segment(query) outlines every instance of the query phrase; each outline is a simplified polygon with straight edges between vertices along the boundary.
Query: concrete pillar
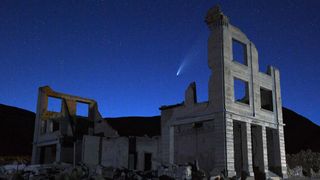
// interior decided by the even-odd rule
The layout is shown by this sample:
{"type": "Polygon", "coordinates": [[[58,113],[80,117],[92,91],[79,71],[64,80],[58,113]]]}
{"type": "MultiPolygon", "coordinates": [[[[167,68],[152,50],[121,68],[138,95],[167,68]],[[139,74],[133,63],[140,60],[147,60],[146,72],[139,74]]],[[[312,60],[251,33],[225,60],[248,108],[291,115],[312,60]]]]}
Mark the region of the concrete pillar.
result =
{"type": "Polygon", "coordinates": [[[227,166],[226,172],[228,177],[232,177],[236,175],[235,167],[234,154],[234,143],[233,126],[233,120],[230,118],[226,118],[226,154],[226,168],[227,166]]]}
{"type": "Polygon", "coordinates": [[[245,129],[246,135],[246,147],[247,153],[246,151],[247,157],[246,155],[247,164],[246,171],[248,174],[248,176],[254,176],[253,168],[252,151],[252,145],[251,128],[251,124],[247,122],[246,125],[245,129]]]}
{"type": "Polygon", "coordinates": [[[34,132],[33,143],[32,157],[31,164],[35,164],[40,163],[40,154],[41,148],[39,148],[38,143],[39,136],[41,135],[41,117],[42,113],[46,110],[48,101],[48,97],[47,97],[45,92],[45,88],[39,88],[38,91],[37,109],[36,113],[35,126],[34,132]]]}
{"type": "Polygon", "coordinates": [[[268,160],[267,145],[266,131],[266,127],[264,126],[263,125],[261,129],[262,131],[262,140],[263,150],[262,148],[263,152],[263,172],[267,174],[268,172],[268,160]]]}
{"type": "Polygon", "coordinates": [[[283,178],[287,178],[287,172],[286,157],[285,150],[284,133],[283,126],[281,125],[279,125],[278,130],[279,134],[278,139],[279,137],[279,146],[280,156],[281,170],[282,176],[283,178]]]}
{"type": "Polygon", "coordinates": [[[253,109],[252,115],[256,117],[256,113],[260,111],[261,104],[260,103],[260,82],[258,76],[259,78],[259,67],[258,58],[258,54],[257,50],[255,46],[251,41],[249,45],[250,52],[247,53],[250,53],[251,66],[251,70],[252,96],[252,111],[253,109]]]}
{"type": "Polygon", "coordinates": [[[55,161],[57,162],[61,162],[61,152],[62,154],[61,150],[62,146],[61,148],[61,143],[57,143],[56,146],[56,160],[55,161]]]}
{"type": "Polygon", "coordinates": [[[273,74],[272,72],[274,90],[273,93],[275,109],[275,114],[278,121],[278,131],[279,145],[281,169],[281,173],[283,178],[287,178],[287,168],[286,161],[285,146],[283,122],[282,107],[281,89],[280,84],[280,73],[278,69],[274,68],[273,69],[273,74]]]}
{"type": "Polygon", "coordinates": [[[174,128],[175,127],[171,126],[169,128],[169,163],[172,163],[173,165],[174,161],[174,128]]]}

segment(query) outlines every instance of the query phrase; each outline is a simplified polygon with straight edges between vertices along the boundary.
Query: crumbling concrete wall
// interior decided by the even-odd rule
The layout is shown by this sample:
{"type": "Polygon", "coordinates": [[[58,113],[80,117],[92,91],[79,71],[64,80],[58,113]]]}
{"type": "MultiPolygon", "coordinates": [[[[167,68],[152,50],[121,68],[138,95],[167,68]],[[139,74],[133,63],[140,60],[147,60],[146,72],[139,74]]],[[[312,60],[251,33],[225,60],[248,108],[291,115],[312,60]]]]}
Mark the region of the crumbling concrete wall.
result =
{"type": "Polygon", "coordinates": [[[185,102],[190,102],[171,106],[165,106],[161,107],[161,153],[162,163],[166,164],[169,163],[173,163],[182,164],[198,160],[200,167],[205,170],[208,174],[212,171],[219,172],[225,169],[224,138],[224,123],[222,120],[221,113],[214,113],[210,107],[208,102],[197,103],[194,94],[196,91],[196,87],[192,82],[187,89],[185,95],[185,102]]]}
{"type": "Polygon", "coordinates": [[[101,164],[102,165],[106,167],[113,167],[115,168],[128,167],[128,138],[124,137],[119,137],[107,138],[96,136],[84,136],[83,144],[83,148],[82,161],[86,164],[93,166],[101,164]]]}
{"type": "MultiPolygon", "coordinates": [[[[39,88],[39,93],[34,138],[32,161],[33,164],[51,163],[55,161],[60,162],[73,163],[75,157],[75,162],[81,161],[89,165],[96,165],[100,164],[106,166],[111,166],[117,168],[125,167],[128,168],[129,164],[129,137],[119,137],[118,133],[102,118],[99,112],[97,103],[93,100],[76,96],[55,92],[49,86],[39,88]],[[61,109],[56,112],[48,110],[48,100],[50,96],[61,100],[61,109]],[[76,108],[78,102],[88,104],[88,117],[78,117],[76,108]]],[[[135,149],[139,158],[134,162],[138,167],[138,169],[143,170],[145,165],[144,158],[145,154],[150,155],[151,153],[153,163],[151,168],[155,169],[156,166],[159,161],[159,138],[137,137],[135,143],[135,149]]]]}
{"type": "Polygon", "coordinates": [[[159,137],[155,137],[151,138],[147,137],[136,137],[136,142],[137,162],[137,170],[146,170],[147,164],[148,163],[146,157],[147,154],[151,155],[151,169],[155,170],[156,169],[161,165],[160,152],[160,144],[159,137]]]}
{"type": "Polygon", "coordinates": [[[210,30],[210,35],[208,39],[208,64],[211,71],[208,90],[208,102],[197,103],[195,84],[193,83],[187,88],[184,103],[172,106],[165,106],[161,107],[161,124],[162,128],[161,155],[164,163],[176,163],[193,158],[197,159],[201,159],[201,143],[196,145],[191,141],[186,140],[187,135],[191,139],[196,140],[199,132],[190,125],[203,124],[208,121],[212,121],[212,131],[201,139],[212,138],[211,143],[216,145],[213,148],[209,143],[207,150],[211,152],[207,159],[209,163],[203,166],[212,167],[211,172],[218,173],[223,172],[230,177],[244,173],[250,176],[259,175],[266,177],[269,171],[275,171],[280,176],[286,178],[287,172],[285,156],[282,114],[282,106],[280,88],[280,79],[279,70],[273,67],[268,67],[267,73],[259,72],[258,53],[255,46],[240,29],[230,24],[228,17],[223,14],[217,5],[209,10],[205,20],[210,30]],[[235,84],[238,80],[244,84],[244,97],[240,99],[236,99],[236,91],[235,84]],[[236,43],[240,44],[243,62],[236,61],[236,43]],[[272,168],[268,161],[268,150],[276,160],[272,164],[272,168]],[[266,128],[272,129],[277,132],[267,137],[266,128]],[[185,153],[184,148],[191,149],[191,152],[185,153]],[[179,135],[182,128],[186,135],[179,135]],[[239,126],[233,122],[241,122],[239,126]],[[234,137],[241,134],[241,138],[234,137]],[[238,158],[242,162],[235,162],[238,158]],[[241,153],[234,151],[239,149],[241,153]],[[183,156],[177,152],[183,152],[183,156]],[[268,137],[270,142],[268,146],[268,137]]]}
{"type": "Polygon", "coordinates": [[[216,140],[214,132],[214,120],[209,120],[207,121],[203,121],[191,123],[176,125],[174,127],[174,142],[175,152],[174,150],[175,163],[184,164],[188,162],[191,163],[198,159],[198,163],[201,168],[208,172],[212,171],[212,165],[218,157],[215,157],[213,151],[217,145],[215,142],[216,140]],[[187,150],[180,151],[185,148],[187,150]]]}
{"type": "Polygon", "coordinates": [[[97,136],[90,136],[86,135],[83,137],[82,158],[82,162],[89,165],[96,165],[100,164],[101,155],[101,137],[97,136]]]}
{"type": "Polygon", "coordinates": [[[52,163],[53,161],[70,163],[71,148],[73,153],[74,145],[76,154],[75,157],[77,162],[81,161],[82,147],[82,139],[83,135],[90,135],[99,134],[108,137],[114,137],[118,136],[116,131],[115,131],[104,121],[99,112],[97,103],[91,99],[65,94],[53,91],[49,86],[39,87],[38,102],[37,107],[33,145],[32,162],[33,164],[46,163],[52,163]],[[48,108],[48,101],[49,97],[59,99],[61,102],[61,109],[56,112],[50,111],[48,108]],[[83,103],[88,105],[88,115],[85,117],[79,117],[77,114],[77,103],[83,103]],[[50,156],[48,152],[50,147],[50,156]],[[99,128],[103,125],[103,129],[99,128]]]}
{"type": "Polygon", "coordinates": [[[128,168],[128,163],[129,145],[128,138],[124,137],[118,137],[116,138],[103,138],[102,142],[101,157],[101,163],[103,166],[110,167],[114,167],[119,168],[124,167],[128,168]]]}
{"type": "MultiPolygon", "coordinates": [[[[83,153],[82,158],[83,162],[89,165],[98,165],[100,164],[106,167],[123,168],[121,167],[129,168],[129,137],[117,137],[107,138],[95,136],[84,136],[83,145],[83,153]]],[[[159,137],[155,137],[151,138],[147,137],[135,137],[135,144],[136,162],[130,162],[132,163],[136,163],[136,170],[146,170],[146,155],[151,155],[150,164],[153,170],[157,168],[160,164],[160,155],[159,157],[160,146],[159,137]]]]}

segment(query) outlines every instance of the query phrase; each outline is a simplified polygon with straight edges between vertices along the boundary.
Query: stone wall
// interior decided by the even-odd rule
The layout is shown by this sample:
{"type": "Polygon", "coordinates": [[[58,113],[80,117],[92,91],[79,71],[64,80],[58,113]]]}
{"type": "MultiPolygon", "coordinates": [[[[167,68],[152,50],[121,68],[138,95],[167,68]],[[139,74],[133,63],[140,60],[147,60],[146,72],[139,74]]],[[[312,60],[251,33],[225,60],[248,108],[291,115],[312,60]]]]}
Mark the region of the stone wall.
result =
{"type": "Polygon", "coordinates": [[[211,168],[214,173],[224,172],[227,177],[247,175],[267,178],[270,170],[285,178],[287,175],[284,144],[281,94],[279,69],[269,66],[266,73],[259,72],[258,52],[255,46],[240,29],[230,24],[229,18],[222,13],[219,7],[215,6],[209,10],[205,20],[210,30],[208,41],[208,65],[211,70],[208,91],[208,102],[198,103],[196,97],[196,84],[192,82],[185,92],[185,99],[183,103],[171,106],[161,106],[162,136],[162,154],[163,162],[170,163],[183,163],[197,158],[207,171],[211,168]],[[244,86],[244,98],[236,99],[236,92],[235,83],[238,79],[244,86]],[[204,129],[208,128],[207,132],[193,127],[198,124],[203,124],[204,129]],[[268,152],[276,159],[268,165],[268,152]],[[235,44],[240,44],[240,56],[237,57],[235,44]],[[272,129],[274,133],[267,138],[266,128],[272,129]],[[214,129],[210,129],[210,124],[204,123],[212,121],[214,129]],[[243,58],[242,62],[238,61],[238,57],[243,58]],[[205,154],[211,154],[204,159],[205,154]],[[188,152],[183,150],[188,147],[188,152]]]}

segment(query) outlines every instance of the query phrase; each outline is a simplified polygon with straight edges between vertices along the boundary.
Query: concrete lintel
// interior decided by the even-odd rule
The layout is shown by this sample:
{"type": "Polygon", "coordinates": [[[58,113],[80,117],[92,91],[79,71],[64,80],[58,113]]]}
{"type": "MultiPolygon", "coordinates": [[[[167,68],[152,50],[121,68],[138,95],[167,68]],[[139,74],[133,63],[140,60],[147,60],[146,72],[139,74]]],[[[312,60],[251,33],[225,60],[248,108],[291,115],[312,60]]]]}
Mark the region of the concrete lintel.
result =
{"type": "Polygon", "coordinates": [[[79,102],[91,104],[92,103],[96,103],[96,101],[92,99],[80,97],[81,96],[70,95],[72,94],[67,94],[59,92],[54,91],[51,87],[47,86],[44,86],[39,88],[41,91],[45,92],[46,95],[52,97],[58,98],[69,99],[75,100],[79,102]]]}
{"type": "Polygon", "coordinates": [[[38,147],[52,145],[60,143],[60,141],[58,140],[50,140],[46,141],[42,141],[33,143],[38,147]]]}
{"type": "Polygon", "coordinates": [[[215,116],[211,114],[211,115],[204,116],[198,117],[193,117],[181,119],[178,120],[178,119],[172,122],[174,123],[170,124],[174,126],[176,125],[179,125],[191,123],[205,121],[207,121],[215,119],[215,116]]]}
{"type": "Polygon", "coordinates": [[[284,126],[286,124],[280,123],[275,123],[267,121],[263,120],[265,119],[260,119],[249,116],[245,116],[240,114],[236,114],[232,112],[228,111],[226,111],[227,114],[231,114],[231,117],[235,119],[236,120],[237,120],[241,121],[241,117],[244,118],[248,119],[250,121],[245,121],[247,122],[258,125],[262,125],[263,124],[256,124],[256,122],[260,122],[264,123],[263,126],[265,126],[266,123],[269,126],[276,128],[280,125],[280,126],[284,126]],[[237,118],[238,117],[240,118],[237,118]]]}

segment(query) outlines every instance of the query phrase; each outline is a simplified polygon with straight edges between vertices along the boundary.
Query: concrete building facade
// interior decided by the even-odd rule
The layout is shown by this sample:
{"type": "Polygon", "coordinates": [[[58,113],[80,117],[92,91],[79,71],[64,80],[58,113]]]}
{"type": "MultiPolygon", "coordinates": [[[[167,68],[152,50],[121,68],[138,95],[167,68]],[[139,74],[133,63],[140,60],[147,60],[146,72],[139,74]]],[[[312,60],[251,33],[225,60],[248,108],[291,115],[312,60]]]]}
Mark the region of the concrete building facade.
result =
{"type": "Polygon", "coordinates": [[[208,102],[197,102],[196,83],[191,83],[185,92],[185,98],[184,103],[161,107],[161,133],[151,137],[132,134],[121,136],[118,131],[102,118],[98,110],[97,103],[93,100],[56,92],[48,87],[39,88],[39,93],[35,127],[32,163],[73,162],[81,161],[87,164],[120,167],[126,167],[130,169],[146,170],[155,169],[161,164],[183,164],[197,160],[201,168],[209,175],[223,174],[228,177],[238,176],[255,177],[259,179],[274,176],[287,177],[287,171],[285,154],[280,81],[279,70],[270,66],[266,73],[259,72],[258,53],[255,46],[240,29],[230,24],[228,17],[223,14],[217,5],[208,11],[205,21],[210,31],[210,35],[208,39],[208,65],[211,71],[210,79],[208,85],[208,102]],[[47,107],[49,97],[61,99],[61,112],[51,112],[47,107]],[[77,116],[77,103],[84,103],[88,105],[88,116],[77,116]]]}
{"type": "Polygon", "coordinates": [[[195,83],[190,84],[185,93],[185,99],[184,103],[172,106],[161,106],[161,135],[162,161],[169,163],[180,163],[187,162],[197,159],[200,165],[206,172],[215,174],[221,172],[229,177],[242,175],[251,176],[267,177],[274,173],[282,177],[287,177],[287,172],[285,154],[281,96],[279,70],[270,66],[267,73],[259,72],[258,53],[254,45],[240,29],[230,24],[228,17],[223,14],[217,5],[208,11],[205,21],[210,31],[208,42],[208,64],[211,71],[208,90],[209,98],[207,102],[198,103],[196,96],[196,87],[195,83]],[[237,84],[242,85],[242,96],[237,96],[237,84]],[[240,54],[235,50],[240,50],[240,54]],[[183,150],[187,146],[187,151],[183,150]]]}
{"type": "Polygon", "coordinates": [[[64,162],[72,163],[75,158],[75,162],[81,161],[82,147],[82,140],[85,135],[101,134],[106,137],[116,137],[117,133],[107,124],[102,122],[102,118],[98,110],[98,105],[94,100],[71,95],[69,95],[53,91],[49,86],[39,87],[37,108],[33,144],[32,163],[35,164],[41,163],[64,162]],[[87,106],[87,116],[81,116],[77,115],[77,108],[78,104],[83,104],[87,106]],[[60,108],[54,111],[48,108],[48,101],[57,101],[60,108]],[[73,158],[73,154],[77,154],[77,156],[73,158]]]}
{"type": "MultiPolygon", "coordinates": [[[[159,164],[159,137],[151,137],[150,133],[146,132],[146,134],[139,135],[132,133],[126,136],[119,135],[119,129],[113,127],[99,114],[98,105],[94,100],[77,96],[62,93],[54,91],[49,86],[39,87],[37,110],[33,143],[32,164],[48,164],[56,162],[74,163],[83,162],[89,166],[102,165],[107,167],[111,166],[116,167],[125,167],[130,169],[147,170],[156,169],[157,164],[159,164]],[[86,104],[87,114],[78,115],[78,104],[86,104]],[[48,105],[52,101],[58,101],[58,109],[51,110],[48,105]]],[[[124,122],[122,126],[128,126],[124,122]]]]}

